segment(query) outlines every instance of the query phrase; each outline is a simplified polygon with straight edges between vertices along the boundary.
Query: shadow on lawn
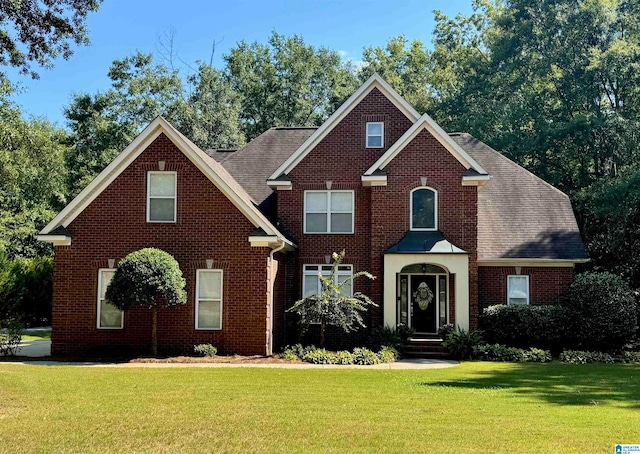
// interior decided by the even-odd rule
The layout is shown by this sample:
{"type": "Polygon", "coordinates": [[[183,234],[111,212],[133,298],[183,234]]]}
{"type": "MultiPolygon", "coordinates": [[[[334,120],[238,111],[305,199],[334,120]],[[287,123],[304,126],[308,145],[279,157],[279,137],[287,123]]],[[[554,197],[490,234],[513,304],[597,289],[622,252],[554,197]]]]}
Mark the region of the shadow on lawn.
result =
{"type": "Polygon", "coordinates": [[[422,382],[421,385],[431,387],[437,386],[455,388],[478,389],[504,389],[518,395],[525,395],[559,405],[594,405],[610,403],[619,403],[632,408],[640,408],[640,365],[608,364],[571,365],[554,362],[550,364],[518,364],[506,370],[482,371],[474,372],[475,377],[456,380],[432,382],[422,382]]]}

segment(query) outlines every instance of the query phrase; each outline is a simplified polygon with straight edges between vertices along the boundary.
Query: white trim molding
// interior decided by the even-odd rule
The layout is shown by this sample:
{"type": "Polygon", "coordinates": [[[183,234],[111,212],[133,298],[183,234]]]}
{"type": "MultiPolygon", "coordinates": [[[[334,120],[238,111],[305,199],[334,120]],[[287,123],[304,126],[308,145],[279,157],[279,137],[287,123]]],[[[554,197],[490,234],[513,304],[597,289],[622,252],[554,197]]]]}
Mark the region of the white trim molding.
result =
{"type": "Polygon", "coordinates": [[[292,169],[325,137],[332,131],[334,127],[352,111],[359,103],[364,98],[376,88],[393,103],[412,123],[417,121],[420,117],[419,113],[400,96],[382,77],[375,73],[324,122],[292,155],[281,165],[276,169],[268,179],[270,181],[276,180],[280,176],[284,174],[289,174],[292,169]]]}
{"type": "Polygon", "coordinates": [[[513,267],[517,266],[524,267],[573,267],[578,263],[586,263],[590,261],[590,259],[557,259],[515,258],[498,258],[496,259],[480,259],[476,262],[478,266],[493,267],[513,267]]]}
{"type": "Polygon", "coordinates": [[[40,234],[35,236],[38,241],[51,243],[55,246],[71,246],[71,237],[66,235],[52,235],[40,234]]]}
{"type": "Polygon", "coordinates": [[[387,175],[362,175],[361,178],[362,184],[364,187],[379,186],[387,186],[387,175]]]}

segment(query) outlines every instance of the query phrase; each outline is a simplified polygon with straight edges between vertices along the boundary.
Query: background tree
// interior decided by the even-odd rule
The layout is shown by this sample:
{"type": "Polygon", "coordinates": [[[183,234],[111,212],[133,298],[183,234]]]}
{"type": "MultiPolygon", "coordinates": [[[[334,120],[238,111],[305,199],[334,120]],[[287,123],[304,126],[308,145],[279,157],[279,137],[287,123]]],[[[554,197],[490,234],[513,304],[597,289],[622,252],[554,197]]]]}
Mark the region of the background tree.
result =
{"type": "Polygon", "coordinates": [[[307,329],[311,323],[320,323],[320,348],[324,348],[326,328],[327,324],[337,326],[346,332],[350,332],[365,326],[363,322],[362,313],[372,306],[378,307],[369,297],[359,292],[351,294],[352,281],[360,277],[366,277],[370,279],[376,279],[373,275],[364,271],[358,272],[339,282],[336,278],[338,268],[345,256],[345,250],[340,253],[332,253],[333,265],[329,276],[318,275],[321,283],[321,293],[309,296],[296,302],[288,311],[298,314],[302,325],[307,329]]]}
{"type": "Polygon", "coordinates": [[[157,310],[161,303],[169,309],[186,303],[185,280],[177,262],[169,253],[153,248],[146,248],[129,254],[120,262],[106,291],[106,300],[121,310],[125,310],[133,306],[148,306],[152,311],[152,336],[151,351],[153,355],[157,355],[157,310]]]}
{"type": "Polygon", "coordinates": [[[85,25],[87,13],[98,10],[101,0],[42,0],[24,1],[2,0],[0,4],[0,65],[16,67],[22,74],[28,74],[37,79],[38,75],[31,67],[32,62],[44,67],[50,67],[52,59],[61,56],[67,60],[73,53],[70,44],[85,45],[89,42],[85,25]]]}
{"type": "Polygon", "coordinates": [[[357,80],[352,67],[341,61],[338,52],[307,45],[300,36],[285,37],[274,31],[266,44],[240,42],[224,58],[226,64],[225,75],[233,91],[241,95],[240,126],[248,142],[273,126],[318,126],[357,88],[357,80]]]}

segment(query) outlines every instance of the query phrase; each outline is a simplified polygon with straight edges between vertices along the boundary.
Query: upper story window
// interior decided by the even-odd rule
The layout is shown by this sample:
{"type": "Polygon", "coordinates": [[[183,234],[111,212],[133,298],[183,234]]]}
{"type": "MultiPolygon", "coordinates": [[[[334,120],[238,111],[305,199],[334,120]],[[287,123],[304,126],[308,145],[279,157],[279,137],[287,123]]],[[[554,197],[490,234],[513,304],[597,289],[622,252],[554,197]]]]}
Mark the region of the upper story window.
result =
{"type": "Polygon", "coordinates": [[[222,327],[222,294],[223,270],[198,269],[196,273],[195,321],[196,329],[205,330],[220,330],[222,327]]]}
{"type": "Polygon", "coordinates": [[[158,222],[171,223],[176,222],[176,209],[177,177],[176,172],[170,171],[150,171],[147,175],[147,222],[158,222]]]}
{"type": "Polygon", "coordinates": [[[529,305],[529,276],[525,275],[509,275],[507,278],[507,305],[529,305]]]}
{"type": "Polygon", "coordinates": [[[325,191],[305,191],[304,196],[304,233],[343,233],[350,234],[354,232],[353,228],[354,220],[354,191],[327,190],[325,191]]]}
{"type": "Polygon", "coordinates": [[[411,230],[437,230],[437,192],[433,189],[424,187],[415,189],[411,192],[410,201],[411,220],[410,227],[411,230]]]}
{"type": "Polygon", "coordinates": [[[102,329],[123,329],[124,312],[105,300],[106,290],[114,275],[116,270],[114,269],[99,269],[98,274],[98,291],[97,314],[97,328],[102,329]]]}
{"type": "MultiPolygon", "coordinates": [[[[329,276],[334,265],[304,265],[303,270],[303,298],[314,295],[319,295],[322,291],[322,284],[318,275],[329,276]]],[[[334,282],[337,284],[352,276],[352,265],[339,265],[337,271],[334,275],[334,282]]],[[[342,289],[342,294],[351,296],[352,294],[351,282],[347,282],[342,289]]]]}
{"type": "Polygon", "coordinates": [[[384,122],[366,122],[366,148],[384,148],[384,122]]]}

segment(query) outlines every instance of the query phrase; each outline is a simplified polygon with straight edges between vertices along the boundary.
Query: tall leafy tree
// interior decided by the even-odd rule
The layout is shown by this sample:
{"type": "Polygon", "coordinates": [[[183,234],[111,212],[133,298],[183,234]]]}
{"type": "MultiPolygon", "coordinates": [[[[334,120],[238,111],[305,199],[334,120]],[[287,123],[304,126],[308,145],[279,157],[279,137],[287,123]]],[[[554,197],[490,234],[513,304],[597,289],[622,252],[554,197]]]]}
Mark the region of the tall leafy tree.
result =
{"type": "Polygon", "coordinates": [[[96,11],[103,0],[33,0],[27,1],[1,0],[0,5],[0,65],[16,67],[21,74],[28,74],[34,78],[38,78],[37,72],[32,69],[32,63],[45,67],[51,67],[53,59],[60,56],[67,60],[74,52],[70,44],[85,45],[89,42],[85,25],[86,17],[91,12],[96,11]]]}
{"type": "Polygon", "coordinates": [[[240,125],[248,141],[271,127],[276,126],[312,126],[321,124],[355,89],[357,85],[355,74],[349,64],[342,62],[337,52],[308,45],[298,36],[286,37],[274,31],[266,44],[241,42],[224,57],[226,64],[225,74],[234,92],[243,95],[240,113],[240,125]]]}

